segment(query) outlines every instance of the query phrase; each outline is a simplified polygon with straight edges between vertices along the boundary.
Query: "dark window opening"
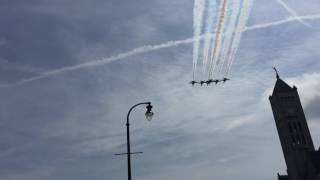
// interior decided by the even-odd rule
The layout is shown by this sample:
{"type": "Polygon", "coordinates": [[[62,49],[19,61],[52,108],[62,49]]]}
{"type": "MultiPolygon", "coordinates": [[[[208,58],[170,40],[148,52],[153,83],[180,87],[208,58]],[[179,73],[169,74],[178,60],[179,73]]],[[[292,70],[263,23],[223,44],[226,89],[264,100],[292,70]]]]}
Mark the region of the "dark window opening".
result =
{"type": "Polygon", "coordinates": [[[302,132],[302,127],[300,122],[298,123],[299,131],[302,132]]]}
{"type": "Polygon", "coordinates": [[[297,144],[301,144],[301,139],[299,135],[296,135],[297,144]]]}
{"type": "Polygon", "coordinates": [[[305,144],[306,144],[306,140],[304,136],[305,135],[301,135],[302,143],[305,144]]]}
{"type": "Polygon", "coordinates": [[[297,131],[297,127],[296,122],[293,122],[293,128],[295,132],[297,131]]]}
{"type": "Polygon", "coordinates": [[[293,131],[291,123],[289,122],[288,124],[289,128],[289,132],[292,133],[293,131]]]}
{"type": "Polygon", "coordinates": [[[295,145],[296,141],[294,136],[292,135],[291,137],[293,145],[295,145]]]}

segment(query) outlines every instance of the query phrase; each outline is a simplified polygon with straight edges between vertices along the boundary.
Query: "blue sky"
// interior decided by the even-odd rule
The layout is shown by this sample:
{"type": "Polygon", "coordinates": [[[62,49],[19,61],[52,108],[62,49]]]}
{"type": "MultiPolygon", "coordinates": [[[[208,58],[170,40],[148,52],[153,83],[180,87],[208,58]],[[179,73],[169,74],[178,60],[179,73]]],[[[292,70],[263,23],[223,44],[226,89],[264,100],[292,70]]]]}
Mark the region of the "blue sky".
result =
{"type": "MultiPolygon", "coordinates": [[[[173,180],[246,179],[276,179],[276,172],[285,173],[286,169],[268,98],[275,82],[275,76],[271,66],[277,66],[283,79],[298,88],[316,148],[320,145],[319,121],[320,93],[320,54],[318,46],[320,39],[320,19],[306,20],[310,27],[295,21],[244,32],[240,47],[231,72],[231,81],[220,86],[198,87],[191,88],[188,83],[192,77],[192,45],[191,40],[193,32],[193,0],[144,0],[130,1],[108,0],[28,0],[1,0],[0,5],[0,99],[0,179],[6,180],[97,179],[126,179],[126,158],[113,155],[126,150],[125,137],[125,119],[127,111],[133,104],[143,101],[153,101],[155,116],[150,123],[145,120],[143,107],[137,109],[132,113],[131,120],[132,150],[145,152],[132,158],[133,179],[152,180],[169,179],[173,180]],[[168,47],[148,52],[131,53],[119,58],[119,54],[136,51],[164,44],[168,47]],[[180,40],[184,42],[176,46],[168,45],[180,40]]],[[[255,0],[247,26],[250,27],[286,19],[292,16],[275,0],[255,0]]],[[[320,3],[316,0],[300,1],[284,0],[299,16],[319,15],[320,3]]]]}

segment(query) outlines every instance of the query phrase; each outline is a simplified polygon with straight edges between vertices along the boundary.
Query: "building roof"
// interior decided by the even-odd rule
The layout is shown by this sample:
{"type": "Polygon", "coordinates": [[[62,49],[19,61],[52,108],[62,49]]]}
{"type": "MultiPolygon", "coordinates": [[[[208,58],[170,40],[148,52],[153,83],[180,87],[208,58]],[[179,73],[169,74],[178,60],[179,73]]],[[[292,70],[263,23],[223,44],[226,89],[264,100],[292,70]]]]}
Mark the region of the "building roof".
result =
{"type": "Polygon", "coordinates": [[[278,180],[289,180],[289,176],[287,175],[280,175],[278,172],[278,180]]]}
{"type": "Polygon", "coordinates": [[[280,78],[278,76],[277,79],[273,92],[273,95],[278,93],[289,92],[293,90],[293,88],[292,88],[285,82],[280,78]]]}

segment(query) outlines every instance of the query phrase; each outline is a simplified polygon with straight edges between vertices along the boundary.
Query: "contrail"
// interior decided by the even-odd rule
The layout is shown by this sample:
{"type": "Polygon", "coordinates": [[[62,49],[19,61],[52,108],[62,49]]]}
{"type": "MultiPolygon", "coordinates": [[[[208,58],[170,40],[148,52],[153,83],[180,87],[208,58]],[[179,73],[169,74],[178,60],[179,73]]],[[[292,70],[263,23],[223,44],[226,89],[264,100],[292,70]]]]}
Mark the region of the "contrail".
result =
{"type": "Polygon", "coordinates": [[[296,18],[296,20],[297,20],[304,25],[309,26],[307,27],[311,27],[311,26],[303,21],[294,10],[287,5],[283,0],[277,0],[277,2],[291,14],[291,16],[296,18]]]}
{"type": "Polygon", "coordinates": [[[209,80],[211,77],[216,64],[216,59],[217,61],[218,54],[221,44],[222,32],[224,28],[224,22],[226,14],[227,0],[223,0],[221,3],[220,13],[216,31],[215,42],[214,48],[212,49],[211,58],[209,73],[209,80]]]}
{"type": "Polygon", "coordinates": [[[243,3],[242,8],[240,12],[238,23],[235,31],[235,37],[234,37],[231,49],[230,57],[228,62],[229,62],[227,70],[227,74],[229,73],[234,60],[239,47],[242,36],[242,34],[245,28],[246,24],[248,20],[252,5],[253,1],[254,0],[244,0],[243,3]]]}
{"type": "MultiPolygon", "coordinates": [[[[203,18],[205,7],[205,0],[195,0],[194,3],[194,15],[193,26],[194,31],[193,34],[194,38],[200,36],[202,32],[203,22],[203,18]]],[[[193,45],[193,80],[195,79],[195,75],[197,70],[197,64],[199,55],[200,41],[201,40],[194,40],[193,45]]]]}
{"type": "Polygon", "coordinates": [[[207,14],[207,18],[206,23],[207,21],[205,28],[204,48],[203,49],[203,72],[207,71],[206,70],[209,54],[210,45],[212,41],[211,31],[212,31],[214,23],[214,19],[216,18],[214,13],[216,9],[216,1],[212,0],[209,0],[208,10],[207,14]]]}
{"type": "MultiPolygon", "coordinates": [[[[245,28],[244,31],[248,31],[253,30],[267,28],[284,24],[291,22],[296,22],[297,20],[297,18],[295,17],[289,17],[289,18],[273,22],[261,24],[253,25],[245,28]]],[[[316,20],[320,19],[320,14],[315,14],[313,15],[300,16],[298,17],[302,20],[316,20]]]]}
{"type": "Polygon", "coordinates": [[[234,34],[234,30],[236,26],[237,18],[238,20],[239,11],[241,8],[241,1],[239,0],[232,2],[232,12],[230,16],[230,20],[228,28],[227,28],[228,30],[225,35],[225,39],[223,43],[223,46],[221,54],[221,64],[219,72],[221,72],[223,68],[226,61],[227,55],[229,52],[232,40],[233,34],[234,34]]]}
{"type": "MultiPolygon", "coordinates": [[[[162,44],[154,45],[143,46],[120,54],[99,60],[97,60],[72,66],[65,67],[46,72],[42,74],[21,80],[14,83],[8,84],[1,84],[0,87],[4,88],[5,87],[13,87],[21,85],[32,82],[38,80],[43,79],[71,71],[92,67],[105,65],[113,62],[119,60],[132,56],[150,52],[158,50],[167,48],[176,47],[182,45],[193,43],[194,40],[203,39],[205,36],[201,36],[195,39],[191,38],[181,40],[173,41],[169,41],[162,44]]],[[[244,32],[272,27],[292,22],[296,22],[297,20],[294,16],[286,19],[268,23],[254,25],[246,27],[243,31],[244,32]]],[[[303,20],[320,20],[320,14],[313,14],[315,15],[298,16],[303,20]]],[[[215,36],[211,33],[211,37],[215,36]]]]}
{"type": "Polygon", "coordinates": [[[78,65],[69,66],[54,70],[46,72],[36,76],[18,81],[18,82],[10,84],[4,84],[0,85],[0,87],[9,87],[21,85],[27,83],[46,78],[66,72],[81,69],[108,64],[117,60],[123,59],[131,56],[149,52],[161,49],[172,47],[174,47],[185,44],[189,44],[195,41],[195,40],[199,40],[203,38],[203,36],[199,36],[198,38],[190,38],[182,40],[174,41],[169,41],[165,43],[157,45],[149,45],[136,48],[130,51],[106,58],[99,60],[92,61],[87,63],[78,64],[78,65]]]}

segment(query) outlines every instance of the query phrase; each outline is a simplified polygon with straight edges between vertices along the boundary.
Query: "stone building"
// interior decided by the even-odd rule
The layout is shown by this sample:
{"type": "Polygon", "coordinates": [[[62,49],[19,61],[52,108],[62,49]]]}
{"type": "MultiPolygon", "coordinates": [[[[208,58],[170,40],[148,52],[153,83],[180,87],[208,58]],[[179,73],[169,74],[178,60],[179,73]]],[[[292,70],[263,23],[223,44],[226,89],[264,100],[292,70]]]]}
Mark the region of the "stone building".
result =
{"type": "Polygon", "coordinates": [[[272,94],[269,98],[271,105],[275,121],[287,168],[287,175],[278,175],[278,180],[320,180],[320,150],[315,150],[308,126],[300,100],[296,86],[291,87],[277,75],[277,80],[272,94]]]}

